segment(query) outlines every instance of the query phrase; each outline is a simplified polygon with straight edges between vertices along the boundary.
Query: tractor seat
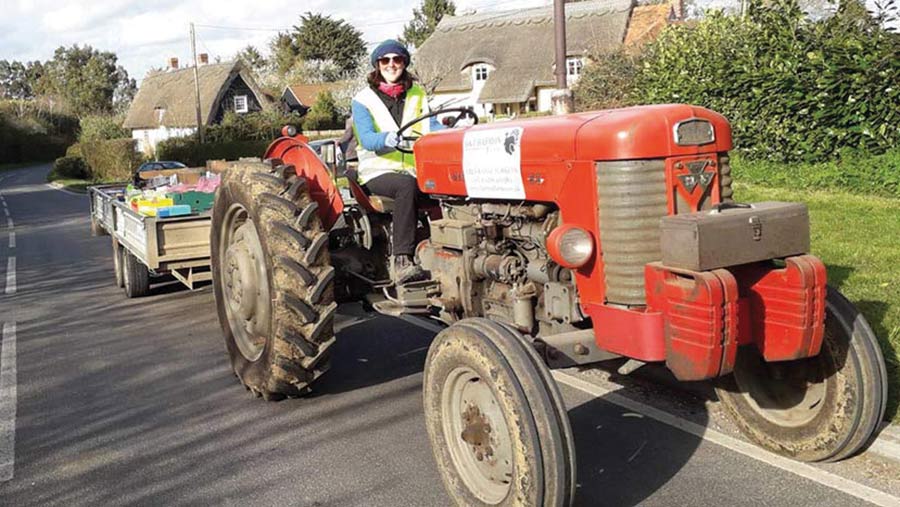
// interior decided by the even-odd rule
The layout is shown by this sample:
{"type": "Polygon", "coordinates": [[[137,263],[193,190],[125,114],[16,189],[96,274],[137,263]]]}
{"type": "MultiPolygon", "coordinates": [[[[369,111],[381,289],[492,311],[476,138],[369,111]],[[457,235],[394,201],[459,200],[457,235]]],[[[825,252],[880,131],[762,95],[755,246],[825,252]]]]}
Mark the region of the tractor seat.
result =
{"type": "Polygon", "coordinates": [[[392,213],[394,208],[394,199],[385,196],[371,195],[369,191],[363,186],[358,183],[358,172],[353,168],[347,168],[345,172],[350,188],[352,195],[361,206],[368,212],[381,213],[392,213]]]}

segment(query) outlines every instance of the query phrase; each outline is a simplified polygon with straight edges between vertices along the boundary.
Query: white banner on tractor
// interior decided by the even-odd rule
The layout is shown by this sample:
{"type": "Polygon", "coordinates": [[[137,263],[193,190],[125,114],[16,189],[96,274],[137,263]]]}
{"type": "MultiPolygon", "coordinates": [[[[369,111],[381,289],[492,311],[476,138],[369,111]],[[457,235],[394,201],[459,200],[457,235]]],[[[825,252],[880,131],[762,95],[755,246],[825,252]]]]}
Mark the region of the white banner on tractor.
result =
{"type": "Polygon", "coordinates": [[[523,132],[522,126],[513,128],[467,131],[464,136],[463,157],[463,171],[468,197],[481,198],[525,199],[525,191],[521,173],[521,140],[523,132]]]}

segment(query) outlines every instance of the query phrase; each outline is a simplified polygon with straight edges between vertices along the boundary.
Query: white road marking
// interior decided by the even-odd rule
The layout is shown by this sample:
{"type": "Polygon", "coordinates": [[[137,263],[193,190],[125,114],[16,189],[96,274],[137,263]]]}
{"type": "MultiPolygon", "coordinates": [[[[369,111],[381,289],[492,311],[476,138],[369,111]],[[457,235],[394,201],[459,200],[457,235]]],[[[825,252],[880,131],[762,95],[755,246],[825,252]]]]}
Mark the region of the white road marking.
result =
{"type": "Polygon", "coordinates": [[[14,231],[10,231],[9,234],[9,248],[11,249],[16,248],[16,236],[14,231]]]}
{"type": "Polygon", "coordinates": [[[664,411],[629,398],[563,372],[556,370],[551,373],[557,381],[591,395],[632,411],[639,412],[646,416],[700,438],[714,443],[764,463],[877,505],[887,507],[896,507],[900,502],[899,498],[804,463],[797,462],[769,452],[754,445],[686,420],[664,411]]]}
{"type": "Polygon", "coordinates": [[[6,281],[5,294],[10,295],[14,295],[16,292],[16,256],[9,256],[6,277],[6,281]]]}
{"type": "Polygon", "coordinates": [[[8,217],[10,217],[10,213],[8,208],[4,206],[4,214],[8,217]]]}
{"type": "Polygon", "coordinates": [[[14,227],[14,223],[12,219],[11,218],[7,218],[7,226],[9,229],[13,229],[14,227]]]}
{"type": "Polygon", "coordinates": [[[16,322],[7,322],[2,325],[2,339],[0,353],[0,482],[4,482],[13,478],[14,472],[15,450],[15,436],[17,401],[16,343],[16,322]]]}

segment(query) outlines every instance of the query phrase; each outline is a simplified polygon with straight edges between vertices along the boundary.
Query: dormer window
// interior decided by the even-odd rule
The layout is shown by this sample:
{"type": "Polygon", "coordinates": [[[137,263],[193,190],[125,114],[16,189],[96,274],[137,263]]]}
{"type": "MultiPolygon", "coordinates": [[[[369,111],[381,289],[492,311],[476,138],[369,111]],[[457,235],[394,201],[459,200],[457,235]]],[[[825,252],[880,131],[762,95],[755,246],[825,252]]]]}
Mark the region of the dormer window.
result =
{"type": "Polygon", "coordinates": [[[162,124],[164,116],[166,111],[165,108],[160,107],[156,107],[154,110],[155,115],[158,123],[162,124]]]}
{"type": "Polygon", "coordinates": [[[248,104],[247,95],[240,95],[238,96],[234,96],[234,107],[236,113],[246,113],[249,111],[248,104]]]}
{"type": "Polygon", "coordinates": [[[489,71],[488,66],[484,64],[478,64],[473,67],[473,79],[475,82],[486,81],[488,77],[489,71]]]}

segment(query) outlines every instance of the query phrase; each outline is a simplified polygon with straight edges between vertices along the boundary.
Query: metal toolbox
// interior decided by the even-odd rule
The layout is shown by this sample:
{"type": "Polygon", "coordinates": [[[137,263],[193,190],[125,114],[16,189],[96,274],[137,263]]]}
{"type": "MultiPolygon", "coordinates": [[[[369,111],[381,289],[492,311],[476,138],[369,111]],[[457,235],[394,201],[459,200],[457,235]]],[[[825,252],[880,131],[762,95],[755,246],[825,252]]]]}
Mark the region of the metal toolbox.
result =
{"type": "Polygon", "coordinates": [[[663,217],[660,222],[662,259],[663,266],[701,271],[808,253],[810,248],[808,210],[803,203],[761,202],[752,204],[722,204],[712,210],[663,217]]]}

